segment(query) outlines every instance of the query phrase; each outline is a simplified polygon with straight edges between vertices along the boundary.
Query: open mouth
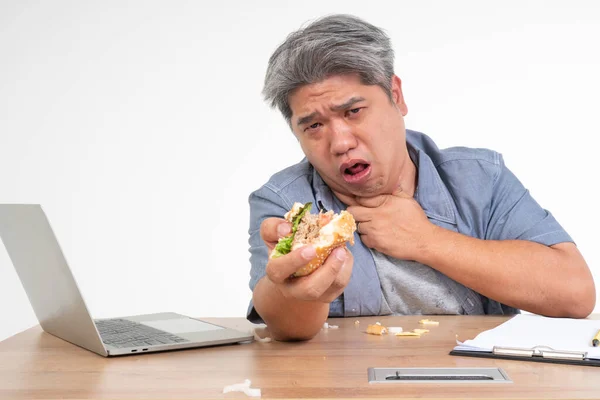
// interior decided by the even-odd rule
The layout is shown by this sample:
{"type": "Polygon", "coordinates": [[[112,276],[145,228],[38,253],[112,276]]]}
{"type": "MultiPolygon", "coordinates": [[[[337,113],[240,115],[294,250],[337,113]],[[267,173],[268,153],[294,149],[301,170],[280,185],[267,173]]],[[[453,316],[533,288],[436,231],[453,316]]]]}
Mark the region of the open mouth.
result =
{"type": "Polygon", "coordinates": [[[342,166],[342,174],[345,181],[349,183],[359,183],[365,180],[368,176],[371,170],[371,165],[367,163],[362,161],[346,163],[342,166]]]}

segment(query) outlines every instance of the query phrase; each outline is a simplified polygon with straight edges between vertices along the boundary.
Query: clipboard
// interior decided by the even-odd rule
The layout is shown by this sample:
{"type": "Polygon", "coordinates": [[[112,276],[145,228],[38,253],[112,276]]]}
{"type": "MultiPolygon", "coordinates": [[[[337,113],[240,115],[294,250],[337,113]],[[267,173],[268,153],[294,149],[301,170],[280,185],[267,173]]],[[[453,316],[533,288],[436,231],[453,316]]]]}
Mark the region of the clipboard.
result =
{"type": "Polygon", "coordinates": [[[524,361],[600,367],[600,347],[593,347],[591,341],[600,328],[600,321],[588,319],[550,318],[537,315],[526,315],[520,314],[491,329],[479,333],[475,338],[461,342],[457,339],[457,344],[449,354],[453,356],[460,356],[490,358],[524,361]]]}
{"type": "Polygon", "coordinates": [[[538,346],[528,349],[521,348],[501,347],[495,346],[491,352],[487,351],[457,350],[452,350],[449,354],[455,356],[479,357],[484,358],[491,358],[521,361],[538,362],[600,367],[600,359],[587,358],[587,352],[563,351],[553,349],[547,346],[538,346]]]}

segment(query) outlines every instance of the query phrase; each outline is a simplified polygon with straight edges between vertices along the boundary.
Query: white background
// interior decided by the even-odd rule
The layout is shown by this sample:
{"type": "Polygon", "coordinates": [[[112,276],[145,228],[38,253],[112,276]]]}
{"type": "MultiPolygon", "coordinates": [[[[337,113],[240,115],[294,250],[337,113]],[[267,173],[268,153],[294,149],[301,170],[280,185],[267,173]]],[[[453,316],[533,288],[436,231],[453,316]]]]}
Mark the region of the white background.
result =
{"type": "MultiPolygon", "coordinates": [[[[172,310],[193,316],[244,316],[249,299],[248,194],[266,181],[271,174],[301,159],[303,154],[280,114],[264,104],[260,94],[268,57],[285,36],[312,18],[335,12],[353,13],[387,30],[396,52],[396,73],[402,78],[409,111],[406,127],[428,133],[442,147],[457,145],[491,148],[501,152],[512,169],[542,206],[550,210],[576,241],[598,280],[600,256],[597,190],[598,126],[600,82],[599,7],[595,1],[509,1],[499,2],[459,1],[224,1],[220,2],[182,1],[0,1],[0,203],[42,203],[95,318],[172,310]]],[[[38,323],[4,247],[0,246],[0,340],[38,323]]]]}

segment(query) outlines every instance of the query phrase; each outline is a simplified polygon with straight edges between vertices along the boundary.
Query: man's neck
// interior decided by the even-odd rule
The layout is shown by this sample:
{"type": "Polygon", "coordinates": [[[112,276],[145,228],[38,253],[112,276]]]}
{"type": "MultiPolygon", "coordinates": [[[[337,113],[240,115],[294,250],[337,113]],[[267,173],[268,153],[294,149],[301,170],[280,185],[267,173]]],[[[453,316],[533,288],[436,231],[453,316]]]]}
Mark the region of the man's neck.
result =
{"type": "Polygon", "coordinates": [[[411,159],[407,154],[405,167],[400,175],[398,182],[398,187],[400,187],[404,193],[412,197],[413,197],[416,189],[418,176],[418,172],[416,166],[411,159]]]}

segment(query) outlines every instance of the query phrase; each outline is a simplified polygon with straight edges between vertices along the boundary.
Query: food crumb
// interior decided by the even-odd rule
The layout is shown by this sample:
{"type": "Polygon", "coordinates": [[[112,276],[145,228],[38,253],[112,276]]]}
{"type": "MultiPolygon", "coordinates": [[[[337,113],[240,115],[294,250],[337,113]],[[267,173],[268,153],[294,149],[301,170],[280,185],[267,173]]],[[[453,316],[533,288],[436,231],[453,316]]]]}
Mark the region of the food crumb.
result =
{"type": "Polygon", "coordinates": [[[222,393],[235,392],[241,392],[245,393],[248,397],[261,397],[261,390],[258,388],[250,388],[251,382],[248,378],[242,383],[225,386],[222,393]]]}
{"type": "Polygon", "coordinates": [[[414,337],[420,337],[421,335],[421,334],[414,332],[398,332],[400,333],[396,333],[395,336],[399,336],[414,337]]]}
{"type": "Polygon", "coordinates": [[[369,334],[378,335],[382,335],[385,333],[387,333],[387,328],[383,326],[380,324],[377,324],[373,325],[368,325],[367,329],[367,333],[369,334]]]}
{"type": "Polygon", "coordinates": [[[253,331],[253,333],[254,339],[259,342],[266,343],[271,342],[272,340],[272,338],[267,336],[268,337],[261,338],[257,333],[255,328],[253,331]]]}

